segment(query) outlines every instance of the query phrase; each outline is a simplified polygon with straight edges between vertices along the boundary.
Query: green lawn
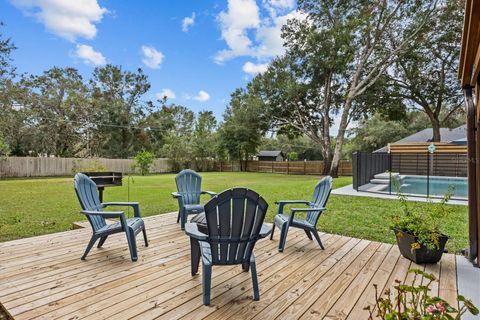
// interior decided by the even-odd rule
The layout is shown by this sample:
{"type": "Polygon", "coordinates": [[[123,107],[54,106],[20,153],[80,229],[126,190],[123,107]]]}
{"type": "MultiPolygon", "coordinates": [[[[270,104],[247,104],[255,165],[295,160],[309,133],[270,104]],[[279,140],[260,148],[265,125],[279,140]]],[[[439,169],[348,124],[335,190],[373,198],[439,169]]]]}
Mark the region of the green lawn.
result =
{"type": "MultiPolygon", "coordinates": [[[[42,179],[17,179],[0,181],[0,241],[4,241],[37,235],[62,231],[70,229],[74,221],[82,220],[84,217],[78,213],[79,207],[73,188],[73,178],[44,178],[42,179]]],[[[320,218],[319,229],[326,232],[346,235],[361,238],[394,243],[393,232],[389,229],[390,215],[400,209],[397,201],[362,197],[340,196],[332,195],[327,206],[328,210],[320,218]]],[[[320,177],[312,176],[254,173],[203,173],[204,189],[218,192],[232,186],[244,186],[254,189],[262,195],[270,205],[267,221],[272,221],[276,209],[274,202],[281,199],[309,199],[313,188],[320,177]]],[[[130,201],[140,201],[142,215],[147,216],[176,211],[177,202],[169,194],[176,189],[173,174],[163,174],[144,177],[136,176],[130,183],[130,201]]],[[[467,246],[467,206],[454,206],[454,213],[445,224],[444,230],[451,238],[447,246],[450,251],[458,251],[467,246]]],[[[126,201],[128,197],[128,183],[125,177],[123,187],[109,188],[105,191],[105,201],[126,201]]],[[[334,189],[351,183],[351,177],[342,177],[334,180],[334,189]]]]}

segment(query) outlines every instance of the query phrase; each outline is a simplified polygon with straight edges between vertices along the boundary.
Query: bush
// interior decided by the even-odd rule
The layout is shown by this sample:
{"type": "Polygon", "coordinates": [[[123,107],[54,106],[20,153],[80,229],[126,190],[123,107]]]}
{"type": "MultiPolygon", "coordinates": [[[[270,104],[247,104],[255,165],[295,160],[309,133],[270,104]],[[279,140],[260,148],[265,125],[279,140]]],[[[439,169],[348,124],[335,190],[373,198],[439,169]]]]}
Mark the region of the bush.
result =
{"type": "Polygon", "coordinates": [[[0,137],[0,160],[3,160],[7,158],[10,153],[10,149],[7,143],[4,142],[1,136],[0,137]]]}
{"type": "Polygon", "coordinates": [[[294,151],[293,151],[291,152],[290,152],[289,156],[289,160],[292,161],[297,161],[298,159],[298,153],[294,151]]]}
{"type": "Polygon", "coordinates": [[[133,165],[133,169],[139,169],[142,176],[146,175],[150,172],[150,168],[153,163],[154,159],[154,155],[153,153],[148,151],[143,150],[139,152],[135,155],[134,161],[135,159],[135,164],[133,165]]]}

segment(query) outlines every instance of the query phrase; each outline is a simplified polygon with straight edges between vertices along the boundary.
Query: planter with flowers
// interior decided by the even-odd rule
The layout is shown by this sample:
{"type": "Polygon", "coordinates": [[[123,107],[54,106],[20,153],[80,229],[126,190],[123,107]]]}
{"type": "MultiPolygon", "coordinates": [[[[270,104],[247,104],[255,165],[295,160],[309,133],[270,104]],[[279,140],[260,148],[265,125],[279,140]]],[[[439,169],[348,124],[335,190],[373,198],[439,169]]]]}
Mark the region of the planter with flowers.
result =
{"type": "Polygon", "coordinates": [[[441,228],[441,224],[445,218],[450,214],[451,210],[446,204],[453,193],[453,188],[450,187],[449,190],[439,203],[435,203],[429,198],[427,203],[407,202],[406,197],[400,194],[398,195],[402,208],[402,212],[393,217],[392,229],[394,230],[398,246],[401,253],[404,257],[418,264],[432,263],[436,263],[440,260],[445,249],[446,242],[448,241],[448,236],[442,233],[441,228]]]}

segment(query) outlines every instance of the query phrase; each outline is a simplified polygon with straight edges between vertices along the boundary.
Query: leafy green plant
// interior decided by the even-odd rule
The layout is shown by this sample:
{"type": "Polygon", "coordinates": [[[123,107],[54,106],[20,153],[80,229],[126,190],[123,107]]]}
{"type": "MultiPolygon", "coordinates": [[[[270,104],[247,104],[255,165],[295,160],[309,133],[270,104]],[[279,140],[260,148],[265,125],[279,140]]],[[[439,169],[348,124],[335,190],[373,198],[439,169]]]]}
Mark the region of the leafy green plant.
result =
{"type": "Polygon", "coordinates": [[[5,142],[4,141],[2,137],[0,135],[0,160],[5,160],[8,156],[10,153],[10,149],[7,143],[5,142]]]}
{"type": "Polygon", "coordinates": [[[407,272],[415,274],[413,283],[417,283],[417,276],[423,277],[422,281],[418,281],[421,285],[416,286],[409,285],[396,281],[393,292],[389,289],[385,290],[383,296],[379,294],[377,285],[374,284],[376,301],[374,308],[370,306],[363,308],[369,311],[369,320],[377,319],[392,320],[450,320],[452,319],[459,320],[464,313],[469,312],[474,315],[478,315],[479,311],[471,301],[460,295],[457,298],[457,302],[462,303],[461,307],[457,309],[452,306],[446,301],[437,296],[430,296],[430,286],[437,280],[435,276],[417,269],[411,269],[407,272]]]}
{"type": "Polygon", "coordinates": [[[291,153],[290,151],[289,158],[292,161],[297,161],[298,159],[298,153],[294,151],[292,151],[291,153]]]}
{"type": "Polygon", "coordinates": [[[149,173],[154,160],[154,155],[153,153],[148,151],[143,150],[139,152],[135,155],[134,161],[135,159],[135,163],[133,166],[134,169],[139,169],[140,172],[142,176],[143,176],[149,173]]]}
{"type": "Polygon", "coordinates": [[[443,197],[439,203],[435,203],[429,198],[426,205],[418,202],[408,202],[405,195],[402,195],[397,181],[394,181],[394,185],[397,190],[397,194],[401,205],[402,212],[393,216],[393,222],[390,228],[400,230],[412,234],[418,240],[412,246],[412,250],[419,249],[423,245],[432,250],[439,248],[439,237],[443,235],[441,229],[441,225],[445,218],[452,212],[452,208],[446,205],[446,204],[453,194],[454,189],[453,186],[449,186],[448,191],[443,197]]]}
{"type": "Polygon", "coordinates": [[[74,160],[73,163],[72,171],[73,173],[84,172],[102,172],[107,170],[108,169],[104,166],[106,165],[101,164],[99,160],[95,159],[96,160],[87,160],[87,163],[85,163],[85,160],[79,160],[81,159],[77,160],[74,160]]]}

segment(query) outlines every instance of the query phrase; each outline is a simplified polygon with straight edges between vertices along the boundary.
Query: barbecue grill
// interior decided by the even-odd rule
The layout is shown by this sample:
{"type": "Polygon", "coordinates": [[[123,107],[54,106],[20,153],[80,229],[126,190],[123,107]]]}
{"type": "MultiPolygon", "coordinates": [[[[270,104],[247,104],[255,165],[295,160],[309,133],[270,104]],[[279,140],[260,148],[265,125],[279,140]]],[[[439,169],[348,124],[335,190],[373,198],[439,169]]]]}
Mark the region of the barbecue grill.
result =
{"type": "Polygon", "coordinates": [[[103,202],[103,192],[105,187],[109,187],[122,186],[122,180],[123,174],[120,172],[81,172],[91,178],[95,183],[97,187],[99,194],[100,202],[103,202]]]}

